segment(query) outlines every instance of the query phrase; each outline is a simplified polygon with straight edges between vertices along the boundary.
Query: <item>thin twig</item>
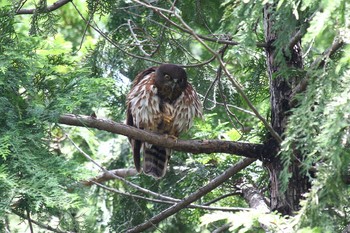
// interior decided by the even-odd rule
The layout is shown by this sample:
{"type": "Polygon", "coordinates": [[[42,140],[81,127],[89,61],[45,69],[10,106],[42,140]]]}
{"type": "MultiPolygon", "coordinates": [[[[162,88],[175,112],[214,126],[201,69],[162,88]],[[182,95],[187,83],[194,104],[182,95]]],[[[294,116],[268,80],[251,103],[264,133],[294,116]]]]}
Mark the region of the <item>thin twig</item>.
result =
{"type": "Polygon", "coordinates": [[[141,1],[137,0],[132,0],[135,2],[139,4],[147,7],[148,8],[158,11],[167,12],[165,13],[173,14],[174,12],[173,8],[172,10],[167,10],[163,8],[156,7],[150,4],[147,4],[141,1]]]}
{"type": "MultiPolygon", "coordinates": [[[[30,221],[41,228],[57,233],[72,233],[74,232],[62,231],[56,228],[50,227],[52,226],[47,225],[35,220],[31,219],[30,220],[30,221]]],[[[22,214],[14,209],[11,209],[11,212],[16,215],[24,219],[28,220],[28,217],[22,214]]]]}
{"type": "Polygon", "coordinates": [[[24,5],[27,1],[28,0],[23,0],[19,2],[19,5],[16,11],[16,13],[21,10],[24,5]]]}
{"type": "MultiPolygon", "coordinates": [[[[242,123],[241,123],[237,117],[228,107],[226,99],[227,99],[224,93],[222,86],[221,78],[222,74],[222,66],[219,66],[217,73],[218,81],[219,92],[223,101],[225,110],[227,114],[232,125],[236,128],[237,128],[234,123],[231,117],[233,117],[237,123],[241,126],[242,130],[244,127],[242,123]]],[[[224,53],[228,47],[227,45],[221,50],[221,54],[220,56],[223,61],[224,58],[224,53]]],[[[239,132],[240,137],[242,136],[239,132]]]]}
{"type": "Polygon", "coordinates": [[[72,2],[73,5],[75,9],[81,18],[89,25],[106,40],[119,50],[126,54],[127,55],[135,58],[144,60],[155,63],[156,64],[161,64],[164,62],[157,61],[153,59],[146,57],[141,56],[128,52],[123,49],[109,37],[96,26],[89,22],[85,18],[81,13],[75,4],[72,2]]]}
{"type": "Polygon", "coordinates": [[[224,195],[218,197],[212,200],[202,204],[205,206],[208,206],[227,197],[241,195],[241,193],[237,192],[230,192],[232,193],[228,193],[224,195]]]}
{"type": "Polygon", "coordinates": [[[133,26],[130,24],[134,24],[134,22],[132,20],[128,19],[127,22],[128,27],[131,34],[135,41],[136,46],[138,46],[138,47],[142,53],[146,56],[150,57],[150,53],[149,55],[143,48],[142,42],[138,40],[137,36],[134,31],[133,26]]]}
{"type": "MultiPolygon", "coordinates": [[[[252,112],[237,106],[231,104],[227,104],[228,107],[234,108],[242,112],[250,115],[254,116],[256,115],[252,112]]],[[[207,99],[208,101],[214,103],[216,105],[224,106],[224,103],[218,102],[216,100],[212,100],[208,98],[207,99]]],[[[204,99],[205,96],[200,94],[198,94],[200,97],[204,99]]]]}
{"type": "Polygon", "coordinates": [[[94,184],[94,182],[102,183],[110,180],[115,179],[115,177],[110,175],[111,174],[113,174],[119,177],[121,177],[125,178],[130,176],[134,176],[138,174],[138,173],[135,168],[122,168],[120,169],[108,170],[108,172],[104,172],[100,175],[96,177],[92,178],[88,180],[81,181],[82,184],[86,186],[90,186],[94,184]]]}
{"type": "Polygon", "coordinates": [[[30,215],[30,211],[28,207],[26,210],[27,214],[27,218],[29,227],[31,233],[34,233],[33,226],[32,225],[32,221],[30,215]]]}
{"type": "MultiPolygon", "coordinates": [[[[310,66],[309,68],[310,70],[315,69],[317,69],[323,66],[324,66],[326,60],[330,57],[336,52],[344,45],[344,41],[342,39],[336,38],[335,38],[332,44],[328,49],[323,52],[321,56],[316,59],[310,66]]],[[[308,84],[308,80],[310,76],[310,72],[308,72],[305,78],[301,80],[299,84],[293,89],[291,96],[291,105],[294,106],[296,105],[296,101],[294,97],[296,96],[296,94],[300,93],[306,90],[308,84]]]]}
{"type": "MultiPolygon", "coordinates": [[[[158,203],[172,205],[180,202],[182,200],[178,199],[175,203],[175,201],[169,201],[158,199],[150,198],[138,195],[125,192],[121,191],[117,189],[106,186],[97,182],[92,182],[96,185],[104,189],[118,194],[148,201],[158,203]]],[[[250,208],[236,207],[226,207],[210,206],[194,204],[190,204],[185,208],[194,208],[207,210],[218,211],[247,211],[251,210],[250,208]]]]}
{"type": "Polygon", "coordinates": [[[99,3],[99,0],[97,1],[96,2],[92,11],[88,21],[85,26],[85,27],[81,40],[78,50],[79,51],[82,47],[83,42],[85,38],[88,28],[94,16],[94,14],[96,10],[99,3]]]}
{"type": "MultiPolygon", "coordinates": [[[[73,5],[75,9],[79,15],[84,21],[90,25],[92,29],[93,29],[99,34],[107,41],[119,50],[127,55],[132,57],[135,58],[140,59],[151,62],[157,64],[162,64],[165,62],[155,60],[147,57],[137,55],[129,52],[125,50],[121,47],[106,34],[96,26],[91,23],[88,22],[79,10],[76,5],[72,2],[73,5]]],[[[196,67],[205,65],[209,63],[215,59],[215,57],[213,57],[208,60],[201,63],[195,64],[188,64],[184,65],[180,64],[178,65],[185,68],[193,67],[196,67]]]]}
{"type": "MultiPolygon", "coordinates": [[[[202,39],[207,41],[214,42],[221,44],[234,45],[238,45],[241,43],[231,40],[230,40],[219,38],[222,37],[229,37],[230,39],[230,36],[226,35],[220,35],[220,37],[213,37],[205,36],[200,34],[196,34],[198,37],[202,39]]],[[[161,11],[153,9],[153,10],[172,25],[184,32],[190,34],[192,34],[191,31],[179,25],[172,20],[161,12],[161,11]]],[[[267,47],[266,43],[262,43],[258,42],[256,44],[257,47],[267,47]]],[[[143,5],[145,5],[148,7],[150,4],[143,3],[143,5]]]]}

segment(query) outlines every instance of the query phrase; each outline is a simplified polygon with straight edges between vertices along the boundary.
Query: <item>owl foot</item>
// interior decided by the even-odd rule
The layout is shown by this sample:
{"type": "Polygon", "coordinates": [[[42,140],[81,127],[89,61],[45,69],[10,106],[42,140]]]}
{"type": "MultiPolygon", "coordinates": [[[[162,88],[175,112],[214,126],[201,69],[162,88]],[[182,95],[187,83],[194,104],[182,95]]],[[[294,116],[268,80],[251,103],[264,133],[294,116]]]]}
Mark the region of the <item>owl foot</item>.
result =
{"type": "Polygon", "coordinates": [[[165,136],[167,139],[170,138],[176,141],[177,143],[178,138],[176,136],[168,134],[165,135],[165,136]]]}

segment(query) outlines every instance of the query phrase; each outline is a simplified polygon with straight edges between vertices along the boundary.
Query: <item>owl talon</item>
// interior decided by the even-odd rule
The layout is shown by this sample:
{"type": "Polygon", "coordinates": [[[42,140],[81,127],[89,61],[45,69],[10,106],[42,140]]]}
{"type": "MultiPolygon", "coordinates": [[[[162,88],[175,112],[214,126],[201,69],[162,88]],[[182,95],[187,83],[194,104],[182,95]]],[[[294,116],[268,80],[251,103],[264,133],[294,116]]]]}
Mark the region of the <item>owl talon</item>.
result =
{"type": "Polygon", "coordinates": [[[174,119],[174,117],[167,115],[163,115],[163,121],[167,124],[169,125],[173,123],[174,119]]]}
{"type": "Polygon", "coordinates": [[[176,136],[168,134],[165,135],[167,139],[170,138],[176,141],[177,143],[178,139],[176,136]]]}

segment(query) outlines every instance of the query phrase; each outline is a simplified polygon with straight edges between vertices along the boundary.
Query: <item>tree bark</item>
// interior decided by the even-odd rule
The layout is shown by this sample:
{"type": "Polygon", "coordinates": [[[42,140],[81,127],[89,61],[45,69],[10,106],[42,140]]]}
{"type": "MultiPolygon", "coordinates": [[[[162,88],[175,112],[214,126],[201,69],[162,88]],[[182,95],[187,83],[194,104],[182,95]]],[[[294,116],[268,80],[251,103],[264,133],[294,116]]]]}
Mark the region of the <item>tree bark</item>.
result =
{"type": "Polygon", "coordinates": [[[67,114],[59,116],[58,123],[69,125],[94,128],[117,134],[120,134],[131,138],[172,149],[179,151],[189,152],[194,154],[201,153],[225,153],[238,155],[246,157],[264,160],[264,158],[269,157],[269,149],[268,145],[232,141],[218,140],[188,140],[174,139],[165,135],[161,135],[153,133],[120,123],[105,119],[98,119],[90,116],[67,114]]]}
{"type": "MultiPolygon", "coordinates": [[[[264,20],[265,42],[271,46],[266,48],[266,57],[270,89],[271,117],[271,124],[273,128],[282,138],[286,128],[288,118],[288,114],[290,114],[291,107],[290,103],[293,88],[299,83],[299,77],[285,77],[276,74],[280,69],[276,59],[276,52],[273,46],[273,42],[277,40],[278,32],[273,30],[274,24],[274,5],[266,4],[264,8],[264,20]]],[[[276,210],[285,215],[292,215],[295,211],[299,209],[299,204],[303,194],[309,189],[309,183],[307,177],[301,174],[300,167],[299,167],[301,159],[299,157],[297,152],[295,152],[295,158],[296,158],[288,169],[292,176],[289,181],[287,189],[283,192],[281,191],[280,174],[284,167],[280,157],[276,155],[272,160],[265,164],[269,172],[271,185],[270,188],[270,203],[271,210],[276,210]]],[[[289,55],[285,55],[285,61],[288,67],[297,68],[303,68],[300,40],[291,48],[286,44],[286,48],[289,55]]],[[[274,143],[277,152],[279,149],[279,145],[274,143]]]]}

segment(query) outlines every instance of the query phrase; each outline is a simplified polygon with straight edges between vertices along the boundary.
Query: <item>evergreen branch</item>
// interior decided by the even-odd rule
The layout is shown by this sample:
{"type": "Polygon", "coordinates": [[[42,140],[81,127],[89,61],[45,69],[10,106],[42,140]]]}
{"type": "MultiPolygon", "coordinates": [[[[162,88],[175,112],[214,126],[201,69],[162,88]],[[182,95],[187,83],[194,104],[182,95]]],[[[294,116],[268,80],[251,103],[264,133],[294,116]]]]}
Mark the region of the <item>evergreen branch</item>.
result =
{"type": "Polygon", "coordinates": [[[127,55],[135,58],[144,60],[158,64],[162,64],[164,62],[157,61],[153,59],[146,57],[141,56],[134,54],[128,52],[122,48],[115,42],[106,34],[99,29],[98,26],[94,25],[85,18],[74,3],[72,2],[73,5],[75,9],[83,21],[93,29],[107,41],[119,50],[126,54],[127,55]]]}
{"type": "MultiPolygon", "coordinates": [[[[63,6],[72,1],[73,0],[59,0],[57,1],[51,5],[46,7],[44,10],[45,13],[51,12],[56,10],[63,6]]],[[[37,10],[36,8],[28,9],[21,9],[19,8],[16,12],[17,15],[26,14],[34,14],[37,10]]]]}
{"type": "Polygon", "coordinates": [[[310,21],[313,19],[316,14],[317,13],[315,13],[310,16],[310,17],[305,20],[303,25],[301,27],[290,40],[287,49],[288,47],[291,51],[293,49],[294,45],[296,45],[301,39],[305,33],[307,29],[309,26],[310,21]]]}
{"type": "Polygon", "coordinates": [[[70,232],[62,231],[56,228],[51,227],[50,225],[44,224],[38,221],[32,219],[22,214],[14,209],[11,209],[12,214],[13,213],[21,218],[25,219],[31,222],[32,223],[33,223],[41,228],[57,233],[72,233],[70,232]]]}
{"type": "MultiPolygon", "coordinates": [[[[214,42],[221,44],[230,45],[238,45],[241,43],[234,41],[231,40],[231,36],[227,35],[219,35],[219,37],[212,37],[199,34],[196,33],[197,36],[202,39],[207,41],[214,42]],[[228,37],[229,39],[222,39],[226,37],[227,38],[228,37]]],[[[191,31],[179,25],[172,20],[161,12],[162,10],[155,9],[152,5],[143,3],[142,5],[143,5],[154,10],[155,12],[172,25],[182,31],[188,34],[192,35],[191,31]]],[[[264,43],[257,42],[256,45],[257,47],[261,47],[263,48],[268,46],[266,45],[268,44],[264,43]]],[[[174,10],[172,13],[174,14],[174,10]]],[[[138,1],[137,1],[135,2],[140,2],[138,1]]]]}
{"type": "MultiPolygon", "coordinates": [[[[321,56],[316,59],[310,66],[310,69],[320,68],[324,66],[325,64],[326,59],[330,57],[336,52],[345,44],[343,40],[338,38],[333,41],[332,45],[323,52],[321,56]]],[[[294,98],[296,94],[301,93],[305,91],[307,87],[310,74],[308,73],[305,78],[301,80],[297,86],[293,89],[291,96],[292,106],[296,106],[296,102],[294,98]]]]}
{"type": "MultiPolygon", "coordinates": [[[[144,200],[157,203],[172,205],[181,202],[181,200],[177,198],[177,201],[169,201],[158,199],[150,198],[138,195],[125,192],[121,191],[117,189],[106,186],[97,182],[91,182],[98,186],[102,188],[111,192],[127,196],[133,198],[141,199],[144,200]]],[[[236,207],[228,207],[210,206],[194,204],[189,204],[186,208],[210,210],[215,211],[247,211],[251,210],[250,208],[236,207]]]]}
{"type": "Polygon", "coordinates": [[[196,154],[201,153],[225,153],[248,157],[251,158],[260,159],[267,158],[269,154],[268,150],[265,150],[264,144],[258,144],[250,143],[219,140],[180,140],[182,139],[174,140],[173,138],[153,133],[130,126],[121,123],[117,123],[106,119],[98,119],[93,117],[80,115],[66,114],[59,117],[58,123],[75,126],[94,128],[116,134],[120,134],[141,141],[179,151],[188,152],[196,154]]]}
{"type": "Polygon", "coordinates": [[[158,223],[178,212],[200,198],[220,185],[246,167],[253,163],[256,159],[249,158],[245,158],[228,169],[223,173],[215,178],[206,185],[202,187],[197,191],[193,193],[184,199],[180,202],[166,209],[157,215],[156,215],[147,221],[127,231],[128,233],[132,233],[141,232],[152,227],[153,226],[158,223]]]}
{"type": "MultiPolygon", "coordinates": [[[[125,54],[134,58],[135,58],[151,62],[157,64],[162,64],[165,62],[155,60],[148,57],[140,56],[136,54],[131,53],[125,50],[114,41],[105,33],[95,25],[94,25],[85,18],[74,3],[72,0],[72,4],[79,15],[83,21],[93,29],[107,41],[111,44],[116,48],[125,54]]],[[[205,65],[211,62],[215,59],[214,55],[213,57],[203,62],[195,64],[191,64],[183,65],[179,64],[179,66],[186,68],[187,67],[196,67],[205,65]]]]}
{"type": "Polygon", "coordinates": [[[304,34],[301,30],[298,30],[294,36],[290,39],[288,47],[291,51],[292,50],[294,46],[295,45],[299,42],[304,34]]]}
{"type": "Polygon", "coordinates": [[[271,134],[277,141],[279,143],[283,142],[280,136],[272,127],[266,120],[265,118],[261,116],[257,109],[255,107],[251,102],[243,90],[243,88],[240,84],[231,74],[228,70],[225,63],[221,58],[220,54],[217,53],[210,47],[200,38],[198,36],[190,26],[186,24],[186,23],[182,18],[182,17],[175,13],[175,15],[186,28],[191,31],[192,34],[196,40],[200,43],[211,53],[216,57],[226,75],[233,85],[252,111],[253,111],[256,117],[261,121],[271,134]]]}
{"type": "Polygon", "coordinates": [[[320,68],[324,66],[325,65],[325,61],[341,48],[345,43],[344,42],[342,39],[336,38],[333,42],[331,46],[321,54],[323,55],[321,56],[313,62],[310,66],[310,68],[320,68]]]}

